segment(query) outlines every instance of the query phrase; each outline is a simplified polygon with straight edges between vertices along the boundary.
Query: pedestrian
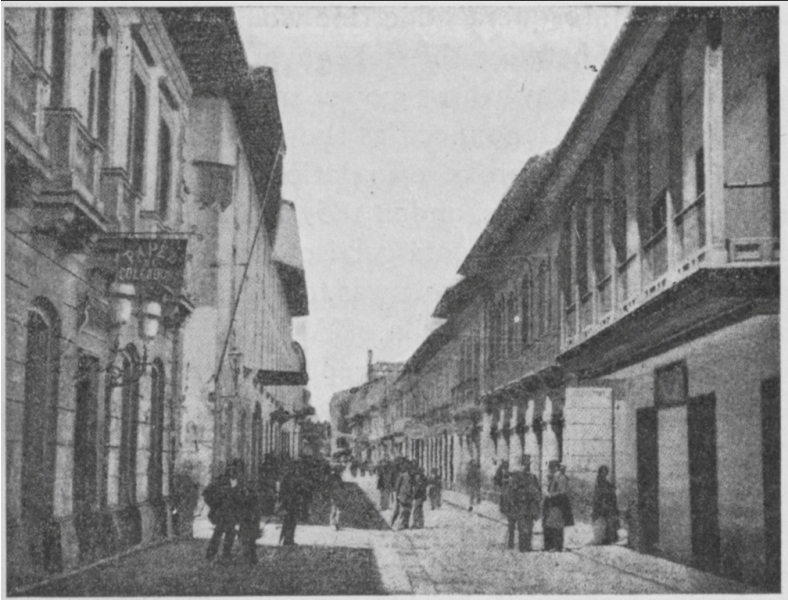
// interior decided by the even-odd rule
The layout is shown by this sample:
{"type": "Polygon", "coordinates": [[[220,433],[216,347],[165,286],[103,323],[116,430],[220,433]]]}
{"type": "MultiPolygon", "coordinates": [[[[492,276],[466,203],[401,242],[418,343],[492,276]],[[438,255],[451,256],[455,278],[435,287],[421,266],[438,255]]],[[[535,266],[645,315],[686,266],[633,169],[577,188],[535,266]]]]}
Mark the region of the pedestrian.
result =
{"type": "Polygon", "coordinates": [[[214,530],[206,552],[206,557],[209,561],[214,559],[218,552],[221,544],[223,558],[230,558],[236,535],[236,527],[244,507],[244,497],[243,490],[240,480],[240,465],[236,462],[232,462],[223,474],[206,487],[203,494],[206,504],[209,508],[208,519],[214,526],[214,530]]]}
{"type": "Polygon", "coordinates": [[[493,483],[497,488],[502,488],[503,480],[505,474],[509,472],[509,461],[504,458],[499,465],[493,478],[493,483]]]}
{"type": "Polygon", "coordinates": [[[502,475],[502,494],[501,511],[506,515],[508,522],[508,531],[507,544],[508,548],[513,549],[514,545],[515,530],[517,530],[519,552],[532,551],[533,522],[539,517],[542,498],[541,491],[538,480],[530,471],[530,457],[522,455],[519,467],[502,475]]]}
{"type": "Polygon", "coordinates": [[[564,551],[564,528],[573,525],[574,521],[569,500],[569,485],[568,478],[562,470],[559,460],[551,460],[548,464],[548,485],[543,510],[544,551],[564,551]]]}
{"type": "Polygon", "coordinates": [[[248,564],[257,564],[256,543],[262,536],[262,530],[260,525],[261,513],[261,505],[259,497],[252,487],[242,483],[238,487],[238,536],[242,551],[242,555],[248,564]]]}
{"type": "Polygon", "coordinates": [[[294,538],[297,522],[303,511],[303,484],[297,464],[293,463],[285,468],[279,491],[279,512],[283,514],[283,519],[279,542],[284,546],[295,546],[294,538]]]}
{"type": "Polygon", "coordinates": [[[432,475],[428,480],[428,495],[430,502],[431,509],[433,510],[441,507],[442,497],[442,479],[439,470],[436,468],[432,468],[432,475]]]}
{"type": "Polygon", "coordinates": [[[339,507],[340,503],[340,497],[342,490],[342,481],[340,471],[338,470],[332,472],[329,482],[329,495],[331,504],[331,508],[329,521],[330,525],[334,527],[337,532],[341,528],[341,511],[339,507]]]}
{"type": "Polygon", "coordinates": [[[593,525],[594,538],[593,543],[597,545],[605,545],[615,543],[618,539],[619,514],[615,487],[608,479],[609,470],[607,466],[603,465],[599,467],[594,494],[593,504],[591,516],[593,525]]]}
{"type": "Polygon", "coordinates": [[[400,523],[399,529],[408,529],[411,514],[413,499],[413,483],[411,469],[411,464],[405,463],[397,481],[395,488],[395,492],[397,500],[397,507],[392,518],[391,526],[394,526],[397,521],[399,515],[400,523]]]}
{"type": "Polygon", "coordinates": [[[427,479],[422,469],[418,469],[414,476],[413,491],[413,508],[412,529],[420,529],[424,528],[424,504],[427,498],[427,479]]]}
{"type": "Polygon", "coordinates": [[[469,498],[469,511],[473,511],[473,505],[481,502],[481,471],[479,462],[477,460],[471,459],[467,468],[466,483],[468,488],[469,498]]]}

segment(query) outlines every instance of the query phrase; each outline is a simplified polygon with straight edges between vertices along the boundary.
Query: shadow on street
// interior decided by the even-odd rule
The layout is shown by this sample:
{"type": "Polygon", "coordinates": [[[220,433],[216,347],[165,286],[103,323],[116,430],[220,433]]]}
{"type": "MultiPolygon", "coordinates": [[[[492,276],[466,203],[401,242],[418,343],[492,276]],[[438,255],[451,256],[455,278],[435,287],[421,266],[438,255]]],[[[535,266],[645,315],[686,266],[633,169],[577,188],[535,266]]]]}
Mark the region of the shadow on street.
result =
{"type": "Polygon", "coordinates": [[[372,549],[306,546],[284,547],[258,546],[258,565],[248,566],[236,555],[228,562],[206,563],[204,556],[207,542],[193,540],[170,544],[132,555],[116,563],[109,563],[72,577],[31,590],[27,595],[37,597],[118,596],[314,595],[377,595],[385,593],[381,583],[372,549]]]}

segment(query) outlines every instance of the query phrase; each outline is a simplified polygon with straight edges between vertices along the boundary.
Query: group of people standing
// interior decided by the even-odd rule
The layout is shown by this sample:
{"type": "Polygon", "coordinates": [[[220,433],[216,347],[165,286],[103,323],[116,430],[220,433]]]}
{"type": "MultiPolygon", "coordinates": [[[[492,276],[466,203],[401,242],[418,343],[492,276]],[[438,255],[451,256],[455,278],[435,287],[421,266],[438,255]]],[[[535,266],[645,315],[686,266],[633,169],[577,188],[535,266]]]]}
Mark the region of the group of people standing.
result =
{"type": "Polygon", "coordinates": [[[208,518],[215,528],[206,553],[208,561],[216,558],[221,546],[223,558],[229,558],[237,536],[241,545],[243,557],[251,564],[256,563],[256,540],[262,536],[261,519],[266,515],[281,517],[280,543],[285,546],[295,545],[294,539],[297,522],[309,519],[309,508],[315,494],[321,494],[332,503],[332,520],[335,520],[336,497],[342,484],[341,474],[324,460],[307,457],[295,460],[279,457],[268,457],[261,466],[256,481],[252,483],[246,481],[243,462],[239,460],[230,461],[225,471],[205,488],[203,496],[209,509],[208,518]]]}
{"type": "MultiPolygon", "coordinates": [[[[515,530],[519,537],[518,547],[521,552],[530,551],[532,547],[533,523],[541,517],[545,552],[564,551],[564,532],[566,527],[572,526],[575,522],[569,497],[569,482],[565,467],[555,459],[548,463],[547,485],[543,496],[537,476],[530,472],[530,458],[523,455],[518,469],[510,469],[507,461],[502,461],[493,479],[494,484],[501,489],[501,511],[508,519],[507,546],[513,549],[515,530]]],[[[594,530],[593,544],[610,544],[618,540],[619,519],[615,487],[608,479],[609,470],[607,466],[601,466],[598,471],[591,516],[594,530]]]]}
{"type": "Polygon", "coordinates": [[[384,460],[377,467],[378,482],[377,487],[380,493],[380,510],[388,510],[391,503],[395,502],[395,506],[391,521],[392,528],[399,529],[419,529],[424,527],[424,504],[429,499],[431,508],[435,509],[441,507],[442,485],[442,479],[438,469],[433,469],[429,478],[424,471],[416,462],[403,457],[399,457],[393,461],[384,460]]]}

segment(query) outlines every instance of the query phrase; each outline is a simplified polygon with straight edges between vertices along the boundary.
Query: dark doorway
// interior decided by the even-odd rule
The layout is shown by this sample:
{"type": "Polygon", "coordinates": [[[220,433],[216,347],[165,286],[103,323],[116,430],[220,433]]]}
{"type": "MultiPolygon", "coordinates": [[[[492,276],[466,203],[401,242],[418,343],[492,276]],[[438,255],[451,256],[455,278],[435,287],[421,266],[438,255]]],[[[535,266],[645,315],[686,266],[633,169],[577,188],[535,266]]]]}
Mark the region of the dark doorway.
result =
{"type": "Polygon", "coordinates": [[[764,521],[766,565],[764,582],[768,590],[779,593],[781,589],[781,461],[780,418],[780,381],[778,377],[763,382],[761,387],[762,445],[762,467],[764,498],[764,521]]]}
{"type": "Polygon", "coordinates": [[[642,552],[654,552],[659,540],[659,499],[658,442],[657,409],[652,407],[638,409],[636,422],[637,434],[637,446],[638,520],[638,550],[642,552]]]}
{"type": "Polygon", "coordinates": [[[95,513],[98,502],[98,388],[99,362],[97,358],[82,354],[78,360],[78,379],[76,385],[76,409],[74,431],[74,470],[73,474],[75,523],[77,528],[81,558],[87,560],[94,558],[95,548],[94,532],[97,520],[95,513]]]}
{"type": "Polygon", "coordinates": [[[61,566],[60,545],[58,537],[59,529],[54,520],[55,446],[54,440],[57,426],[57,398],[59,355],[59,321],[54,315],[54,311],[32,310],[28,313],[25,379],[25,401],[21,495],[22,507],[30,545],[30,556],[34,564],[50,570],[59,570],[61,566]]]}
{"type": "Polygon", "coordinates": [[[691,533],[693,560],[696,566],[701,569],[714,572],[719,571],[720,551],[720,536],[719,523],[716,430],[716,400],[714,394],[690,398],[687,410],[689,462],[691,533]]]}

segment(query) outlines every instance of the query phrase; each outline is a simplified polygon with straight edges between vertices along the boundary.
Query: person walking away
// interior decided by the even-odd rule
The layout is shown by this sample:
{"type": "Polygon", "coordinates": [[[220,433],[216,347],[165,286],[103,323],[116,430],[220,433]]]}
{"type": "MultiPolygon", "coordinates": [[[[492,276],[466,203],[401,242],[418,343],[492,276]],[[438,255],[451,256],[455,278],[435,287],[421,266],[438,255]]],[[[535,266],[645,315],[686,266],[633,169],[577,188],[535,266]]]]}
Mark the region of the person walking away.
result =
{"type": "Polygon", "coordinates": [[[423,471],[419,469],[414,476],[413,493],[413,508],[412,529],[424,529],[424,504],[427,498],[427,479],[423,471]]]}
{"type": "Polygon", "coordinates": [[[442,497],[442,481],[439,470],[433,467],[431,476],[428,480],[428,493],[431,509],[433,510],[441,507],[442,497]]]}
{"type": "Polygon", "coordinates": [[[411,469],[411,465],[405,463],[398,478],[395,490],[397,501],[397,508],[392,518],[392,528],[395,524],[399,515],[400,523],[399,529],[408,529],[411,514],[413,499],[413,485],[411,469]]]}
{"type": "Polygon", "coordinates": [[[599,467],[594,494],[593,504],[591,516],[593,525],[594,537],[593,544],[598,545],[605,545],[615,543],[618,539],[619,514],[615,487],[608,479],[609,470],[607,466],[603,465],[599,467]]]}
{"type": "Polygon", "coordinates": [[[330,525],[334,527],[337,532],[341,526],[341,512],[339,506],[341,493],[343,484],[340,470],[332,471],[329,482],[329,495],[331,504],[331,508],[329,521],[330,525]]]}
{"type": "Polygon", "coordinates": [[[300,475],[295,464],[290,464],[285,470],[279,492],[279,501],[280,511],[284,514],[283,519],[280,537],[280,543],[284,546],[290,546],[295,545],[294,537],[298,519],[303,510],[302,503],[303,502],[300,475]]]}
{"type": "Polygon", "coordinates": [[[553,460],[548,463],[548,483],[543,513],[544,551],[564,551],[564,528],[573,525],[574,521],[569,500],[569,485],[568,478],[561,468],[559,461],[553,460]]]}
{"type": "Polygon", "coordinates": [[[473,459],[468,463],[466,482],[468,487],[469,499],[470,504],[468,510],[472,512],[474,504],[477,504],[481,502],[481,470],[478,460],[473,459]]]}
{"type": "Polygon", "coordinates": [[[240,485],[240,469],[238,463],[231,463],[227,468],[224,474],[207,486],[202,494],[209,509],[208,518],[214,526],[214,530],[206,552],[206,558],[210,561],[216,556],[223,541],[222,552],[223,558],[230,558],[236,535],[236,525],[243,507],[243,494],[240,485]]]}

